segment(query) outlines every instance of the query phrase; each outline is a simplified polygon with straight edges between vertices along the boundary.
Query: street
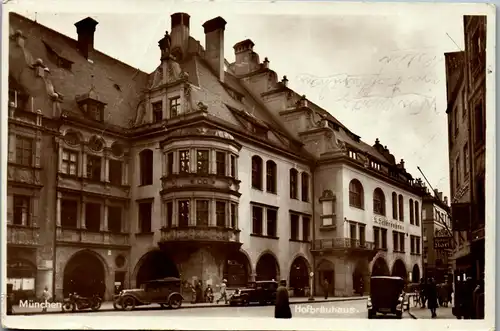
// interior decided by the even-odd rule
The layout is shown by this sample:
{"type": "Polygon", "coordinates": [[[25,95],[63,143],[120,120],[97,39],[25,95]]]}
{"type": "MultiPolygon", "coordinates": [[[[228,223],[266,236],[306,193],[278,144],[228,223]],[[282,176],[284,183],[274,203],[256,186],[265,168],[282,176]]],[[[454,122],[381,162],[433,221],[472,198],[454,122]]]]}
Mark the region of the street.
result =
{"type": "MultiPolygon", "coordinates": [[[[86,314],[94,315],[119,316],[171,316],[180,317],[184,316],[189,317],[256,317],[274,316],[274,306],[261,306],[255,305],[244,307],[221,306],[198,308],[183,308],[176,310],[148,309],[137,309],[132,312],[120,311],[90,312],[86,314]]],[[[296,304],[291,304],[292,314],[294,318],[358,318],[367,319],[366,300],[354,300],[352,301],[324,302],[319,302],[296,304]]],[[[411,318],[408,314],[404,313],[403,318],[411,318]]]]}

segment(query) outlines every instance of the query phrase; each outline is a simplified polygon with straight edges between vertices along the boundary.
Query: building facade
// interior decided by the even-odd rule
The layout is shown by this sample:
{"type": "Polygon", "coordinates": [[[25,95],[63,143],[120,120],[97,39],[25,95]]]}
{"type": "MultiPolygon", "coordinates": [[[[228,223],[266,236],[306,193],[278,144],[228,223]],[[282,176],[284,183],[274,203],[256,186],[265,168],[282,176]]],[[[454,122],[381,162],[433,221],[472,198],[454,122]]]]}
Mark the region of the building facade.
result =
{"type": "Polygon", "coordinates": [[[453,236],[451,228],[450,209],[448,205],[448,198],[443,196],[442,192],[435,190],[433,194],[428,194],[423,197],[422,214],[422,220],[423,260],[423,276],[427,279],[431,277],[435,279],[437,283],[442,283],[451,280],[452,272],[452,266],[451,259],[453,251],[453,244],[450,240],[453,236]]]}
{"type": "Polygon", "coordinates": [[[485,182],[486,102],[486,16],[464,16],[465,48],[464,52],[458,52],[445,54],[446,64],[448,107],[448,122],[450,173],[452,220],[454,235],[455,248],[453,257],[454,271],[457,276],[465,275],[474,279],[479,279],[484,271],[485,182]]]}
{"type": "Polygon", "coordinates": [[[364,143],[326,111],[295,92],[269,68],[269,59],[260,60],[250,39],[234,45],[235,63],[228,63],[224,57],[225,21],[220,16],[204,23],[205,47],[190,35],[190,15],[181,12],[171,15],[171,31],[158,42],[160,59],[157,69],[149,74],[126,65],[96,50],[93,43],[97,22],[89,17],[76,23],[77,41],[17,14],[10,13],[9,95],[8,276],[17,294],[39,295],[46,285],[59,298],[74,290],[84,295],[96,292],[109,300],[116,287],[135,287],[150,279],[172,276],[183,279],[185,287],[196,280],[215,285],[226,279],[232,288],[257,280],[287,279],[295,295],[307,295],[312,280],[318,289],[326,278],[334,295],[351,295],[373,273],[407,276],[421,274],[421,207],[424,188],[378,141],[372,146],[364,143]]]}

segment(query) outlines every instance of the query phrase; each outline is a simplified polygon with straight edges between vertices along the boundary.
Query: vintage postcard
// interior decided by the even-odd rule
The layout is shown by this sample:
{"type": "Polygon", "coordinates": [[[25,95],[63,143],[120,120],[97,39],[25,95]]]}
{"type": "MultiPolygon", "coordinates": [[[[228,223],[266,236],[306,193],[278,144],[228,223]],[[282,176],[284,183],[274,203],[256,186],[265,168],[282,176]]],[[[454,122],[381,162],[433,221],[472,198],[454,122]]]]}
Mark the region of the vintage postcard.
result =
{"type": "Polygon", "coordinates": [[[61,329],[220,329],[259,330],[459,329],[484,330],[494,328],[495,258],[495,6],[485,4],[290,2],[68,1],[8,1],[2,9],[2,75],[2,242],[2,326],[12,328],[61,329]]]}

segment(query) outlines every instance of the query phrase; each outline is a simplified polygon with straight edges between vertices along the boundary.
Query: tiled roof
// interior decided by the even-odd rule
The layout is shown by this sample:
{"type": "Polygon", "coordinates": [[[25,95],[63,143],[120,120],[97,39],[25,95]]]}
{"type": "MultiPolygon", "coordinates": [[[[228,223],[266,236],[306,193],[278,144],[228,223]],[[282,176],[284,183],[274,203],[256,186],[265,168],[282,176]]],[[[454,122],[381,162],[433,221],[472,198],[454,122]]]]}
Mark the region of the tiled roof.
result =
{"type": "MultiPolygon", "coordinates": [[[[143,89],[146,85],[148,78],[147,74],[98,51],[92,51],[90,55],[91,63],[77,50],[77,41],[37,23],[16,13],[10,13],[11,31],[20,30],[27,39],[25,43],[26,51],[35,59],[39,58],[43,60],[44,65],[50,69],[50,78],[57,92],[63,95],[63,101],[62,106],[63,110],[69,111],[74,115],[84,116],[78,109],[75,97],[88,93],[93,85],[99,100],[107,104],[104,121],[125,128],[129,127],[135,116],[137,106],[143,89]],[[59,56],[72,62],[70,70],[59,67],[51,54],[51,50],[59,56]]],[[[10,70],[10,74],[15,77],[20,73],[10,70]]],[[[9,69],[16,68],[14,64],[9,69]]]]}

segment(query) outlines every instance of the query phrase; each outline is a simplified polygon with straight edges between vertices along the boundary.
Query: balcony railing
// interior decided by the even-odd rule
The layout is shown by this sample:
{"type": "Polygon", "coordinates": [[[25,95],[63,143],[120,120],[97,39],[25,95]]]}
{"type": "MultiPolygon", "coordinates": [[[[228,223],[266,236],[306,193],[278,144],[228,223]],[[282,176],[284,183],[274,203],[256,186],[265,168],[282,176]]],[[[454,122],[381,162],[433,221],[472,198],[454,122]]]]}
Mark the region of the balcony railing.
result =
{"type": "Polygon", "coordinates": [[[58,242],[73,243],[91,244],[104,245],[109,245],[126,246],[130,245],[129,238],[129,234],[125,233],[98,232],[94,232],[83,229],[73,229],[57,228],[57,235],[56,237],[58,242]]]}
{"type": "Polygon", "coordinates": [[[179,242],[184,241],[217,242],[239,243],[239,230],[231,228],[219,227],[206,227],[195,226],[191,227],[171,227],[169,228],[165,227],[161,229],[161,242],[179,242]]]}
{"type": "Polygon", "coordinates": [[[23,245],[34,246],[39,245],[39,228],[33,227],[18,226],[9,224],[7,228],[7,243],[14,245],[23,245]]]}
{"type": "Polygon", "coordinates": [[[344,249],[366,250],[374,250],[376,245],[372,242],[365,241],[361,241],[356,239],[344,238],[333,238],[331,239],[322,239],[313,241],[312,249],[313,251],[332,250],[341,249],[346,250],[344,249]]]}

